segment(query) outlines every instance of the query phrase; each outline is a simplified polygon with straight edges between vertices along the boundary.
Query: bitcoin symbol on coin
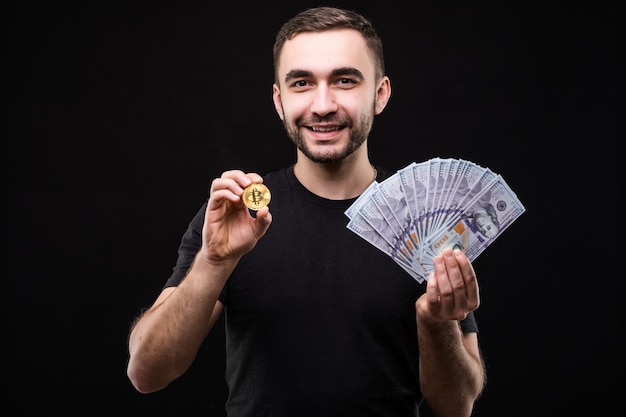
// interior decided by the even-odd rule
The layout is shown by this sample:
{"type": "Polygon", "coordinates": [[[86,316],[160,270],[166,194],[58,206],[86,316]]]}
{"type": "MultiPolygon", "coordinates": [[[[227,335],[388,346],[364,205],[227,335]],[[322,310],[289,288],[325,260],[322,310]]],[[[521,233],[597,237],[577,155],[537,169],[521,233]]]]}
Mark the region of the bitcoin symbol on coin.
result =
{"type": "Polygon", "coordinates": [[[255,211],[260,209],[268,205],[271,199],[271,194],[268,188],[264,184],[258,183],[253,183],[244,189],[243,195],[242,197],[245,205],[250,209],[255,211]]]}

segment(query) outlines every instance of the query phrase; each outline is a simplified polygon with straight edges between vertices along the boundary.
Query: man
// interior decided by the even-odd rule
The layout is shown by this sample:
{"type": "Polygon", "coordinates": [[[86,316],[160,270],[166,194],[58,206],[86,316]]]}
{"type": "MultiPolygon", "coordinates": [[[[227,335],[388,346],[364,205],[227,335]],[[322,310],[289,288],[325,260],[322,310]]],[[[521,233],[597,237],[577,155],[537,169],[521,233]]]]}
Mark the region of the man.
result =
{"type": "Polygon", "coordinates": [[[153,305],[134,322],[129,337],[128,375],[136,389],[144,394],[162,389],[190,368],[199,347],[220,315],[225,312],[228,398],[225,406],[229,416],[343,416],[417,416],[424,400],[437,416],[469,416],[486,380],[473,311],[479,306],[478,284],[471,264],[463,252],[447,250],[438,258],[426,284],[420,284],[389,257],[347,229],[345,211],[374,180],[381,181],[393,174],[369,162],[367,140],[375,116],[383,111],[391,95],[390,79],[385,75],[382,44],[370,22],[352,11],[323,7],[306,10],[285,23],[278,34],[274,46],[275,83],[273,89],[274,106],[298,152],[295,165],[264,175],[234,170],[225,172],[211,183],[209,199],[194,218],[183,236],[174,272],[153,305]],[[251,215],[241,196],[248,185],[263,182],[271,191],[271,203],[251,215]]]}

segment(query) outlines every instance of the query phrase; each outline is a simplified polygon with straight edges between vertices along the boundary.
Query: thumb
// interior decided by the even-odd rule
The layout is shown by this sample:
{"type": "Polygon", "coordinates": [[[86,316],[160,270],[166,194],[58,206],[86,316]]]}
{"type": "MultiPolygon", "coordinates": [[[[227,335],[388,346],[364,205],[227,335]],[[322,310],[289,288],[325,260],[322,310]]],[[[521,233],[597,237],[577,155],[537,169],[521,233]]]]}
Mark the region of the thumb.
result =
{"type": "Polygon", "coordinates": [[[272,221],[272,216],[270,212],[268,206],[262,208],[256,212],[256,217],[254,221],[255,235],[256,233],[257,239],[261,237],[265,234],[269,227],[272,221]]]}

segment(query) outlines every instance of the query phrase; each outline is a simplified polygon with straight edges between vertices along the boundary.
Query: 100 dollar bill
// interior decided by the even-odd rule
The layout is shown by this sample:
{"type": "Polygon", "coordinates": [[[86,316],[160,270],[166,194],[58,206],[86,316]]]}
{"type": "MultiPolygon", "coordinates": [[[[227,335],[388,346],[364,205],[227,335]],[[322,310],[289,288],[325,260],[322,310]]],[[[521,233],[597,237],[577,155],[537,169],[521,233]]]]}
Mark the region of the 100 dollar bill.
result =
{"type": "Polygon", "coordinates": [[[427,237],[422,248],[422,259],[425,269],[432,270],[432,259],[446,248],[458,248],[465,252],[469,259],[473,261],[525,211],[525,208],[501,176],[498,176],[467,204],[461,213],[451,219],[435,233],[427,237]]]}

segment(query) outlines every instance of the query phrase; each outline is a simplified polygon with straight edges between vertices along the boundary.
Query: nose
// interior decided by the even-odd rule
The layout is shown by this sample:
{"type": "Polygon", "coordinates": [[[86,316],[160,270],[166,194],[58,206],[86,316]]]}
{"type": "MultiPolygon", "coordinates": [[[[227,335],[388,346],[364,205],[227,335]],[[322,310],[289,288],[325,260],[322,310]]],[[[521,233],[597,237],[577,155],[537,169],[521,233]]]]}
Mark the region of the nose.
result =
{"type": "Polygon", "coordinates": [[[314,94],[313,99],[310,110],[313,113],[323,116],[337,111],[336,98],[330,87],[324,84],[320,84],[316,89],[314,94]]]}

